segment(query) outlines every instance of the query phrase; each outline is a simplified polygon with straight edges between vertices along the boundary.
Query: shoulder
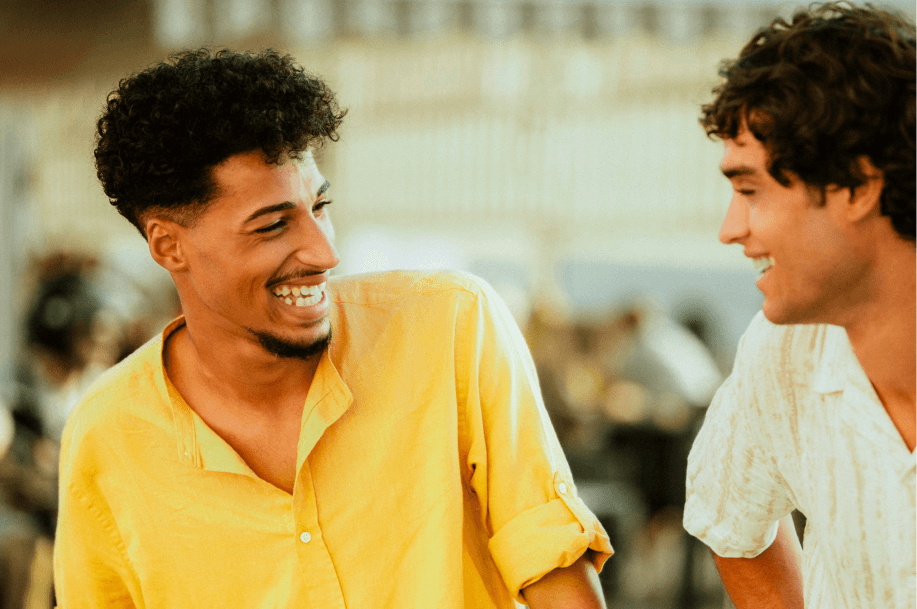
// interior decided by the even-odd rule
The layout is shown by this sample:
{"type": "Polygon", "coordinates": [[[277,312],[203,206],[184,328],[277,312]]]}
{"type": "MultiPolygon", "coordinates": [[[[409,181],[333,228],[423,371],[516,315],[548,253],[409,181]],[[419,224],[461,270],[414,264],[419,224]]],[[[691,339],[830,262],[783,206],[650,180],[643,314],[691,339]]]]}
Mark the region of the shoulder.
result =
{"type": "Polygon", "coordinates": [[[455,298],[476,297],[488,286],[485,281],[469,273],[458,271],[390,271],[388,272],[351,275],[331,279],[332,292],[335,303],[342,305],[353,304],[373,305],[408,299],[417,299],[438,295],[455,298]]]}
{"type": "MultiPolygon", "coordinates": [[[[742,338],[730,377],[722,387],[715,402],[721,402],[720,407],[742,418],[751,418],[754,434],[760,436],[769,425],[793,425],[801,413],[819,405],[816,397],[818,380],[824,373],[826,362],[830,365],[832,345],[838,331],[843,333],[843,329],[823,324],[794,324],[778,325],[770,322],[759,311],[742,338]]],[[[768,428],[770,432],[777,433],[777,428],[768,428]]]]}
{"type": "Polygon", "coordinates": [[[826,339],[833,336],[833,332],[841,329],[823,324],[794,324],[776,325],[767,320],[763,313],[759,311],[752,321],[742,338],[737,354],[734,372],[755,372],[776,375],[780,378],[804,381],[812,377],[825,346],[826,339]]]}
{"type": "Polygon", "coordinates": [[[75,459],[77,452],[82,451],[95,439],[113,440],[117,435],[114,431],[126,428],[126,421],[145,417],[151,406],[150,396],[160,393],[156,379],[160,364],[161,336],[157,336],[109,370],[92,384],[71,412],[64,430],[61,449],[62,477],[66,475],[66,465],[75,459]]]}

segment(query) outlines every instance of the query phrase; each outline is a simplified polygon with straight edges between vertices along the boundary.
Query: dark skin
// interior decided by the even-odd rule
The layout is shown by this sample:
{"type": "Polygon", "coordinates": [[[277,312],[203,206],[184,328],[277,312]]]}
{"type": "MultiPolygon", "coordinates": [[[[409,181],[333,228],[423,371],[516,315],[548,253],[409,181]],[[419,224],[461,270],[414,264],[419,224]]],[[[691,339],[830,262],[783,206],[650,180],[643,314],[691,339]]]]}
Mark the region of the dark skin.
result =
{"type": "Polygon", "coordinates": [[[303,308],[287,305],[272,293],[277,286],[295,287],[322,283],[339,259],[333,244],[333,230],[325,209],[328,193],[323,188],[325,181],[312,161],[267,165],[257,153],[235,156],[213,170],[221,193],[192,227],[183,227],[164,219],[151,219],[146,226],[153,258],[171,272],[180,296],[187,325],[174,333],[165,350],[167,373],[179,392],[205,422],[228,442],[258,476],[290,494],[293,489],[300,422],[306,395],[319,360],[319,354],[307,359],[277,357],[263,349],[255,333],[269,333],[303,345],[323,339],[328,334],[327,305],[303,308]],[[287,207],[249,219],[263,209],[271,209],[288,202],[287,207]]]}
{"type": "MultiPolygon", "coordinates": [[[[321,343],[330,330],[327,299],[310,306],[296,307],[275,296],[276,289],[320,286],[340,260],[333,244],[334,232],[325,207],[329,201],[328,186],[309,154],[303,161],[268,165],[259,152],[237,154],[213,170],[218,195],[193,225],[187,228],[163,218],[150,218],[145,225],[152,257],[171,274],[179,292],[186,323],[166,343],[164,353],[167,375],[190,407],[243,458],[257,476],[285,492],[293,494],[301,417],[307,394],[321,357],[320,353],[304,358],[279,357],[267,351],[257,336],[263,333],[301,347],[321,343]]],[[[594,564],[584,555],[568,567],[554,570],[522,591],[534,609],[606,609],[594,564]]]]}

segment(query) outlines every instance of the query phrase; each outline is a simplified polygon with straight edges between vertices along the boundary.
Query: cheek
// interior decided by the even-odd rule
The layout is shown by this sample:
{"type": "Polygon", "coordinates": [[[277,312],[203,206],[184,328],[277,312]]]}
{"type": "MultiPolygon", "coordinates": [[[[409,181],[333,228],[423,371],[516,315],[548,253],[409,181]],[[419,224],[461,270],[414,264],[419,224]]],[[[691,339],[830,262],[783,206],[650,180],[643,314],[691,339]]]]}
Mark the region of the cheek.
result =
{"type": "Polygon", "coordinates": [[[197,262],[195,282],[201,297],[204,301],[223,308],[243,308],[249,306],[246,301],[252,301],[251,295],[255,292],[256,281],[260,277],[249,269],[248,261],[241,255],[229,256],[222,252],[211,252],[201,256],[197,262]]]}

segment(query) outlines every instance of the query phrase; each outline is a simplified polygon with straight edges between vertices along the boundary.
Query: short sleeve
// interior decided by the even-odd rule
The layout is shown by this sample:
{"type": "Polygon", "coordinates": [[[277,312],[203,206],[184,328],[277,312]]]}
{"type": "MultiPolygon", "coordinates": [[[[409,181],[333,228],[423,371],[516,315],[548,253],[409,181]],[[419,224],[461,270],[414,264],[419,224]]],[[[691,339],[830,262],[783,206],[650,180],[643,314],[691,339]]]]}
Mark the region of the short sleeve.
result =
{"type": "Polygon", "coordinates": [[[613,552],[606,531],[578,496],[567,463],[543,404],[535,368],[523,337],[504,304],[488,285],[482,283],[457,339],[457,385],[460,405],[464,410],[463,450],[468,483],[477,497],[490,539],[488,547],[507,588],[518,601],[524,602],[519,591],[554,569],[569,566],[588,550],[598,571],[613,552]]]}
{"type": "Polygon", "coordinates": [[[794,508],[762,428],[768,424],[765,418],[769,409],[776,406],[771,400],[780,399],[779,392],[769,391],[763,386],[770,377],[762,370],[768,361],[767,344],[762,338],[766,323],[760,313],[752,323],[742,340],[732,373],[717,392],[708,410],[702,427],[692,446],[688,460],[684,522],[685,529],[706,544],[718,555],[724,557],[755,557],[769,547],[776,537],[778,521],[794,508]]]}

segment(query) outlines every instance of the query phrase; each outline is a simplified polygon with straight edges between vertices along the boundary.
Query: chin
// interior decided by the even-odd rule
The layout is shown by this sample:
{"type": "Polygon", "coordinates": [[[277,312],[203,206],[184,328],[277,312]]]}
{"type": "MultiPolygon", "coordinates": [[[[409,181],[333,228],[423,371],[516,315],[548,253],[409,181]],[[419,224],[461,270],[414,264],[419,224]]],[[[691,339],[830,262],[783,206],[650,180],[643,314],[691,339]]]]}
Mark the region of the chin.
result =
{"type": "Polygon", "coordinates": [[[776,325],[801,324],[826,323],[819,319],[818,311],[812,309],[796,310],[769,303],[766,298],[761,310],[767,320],[776,325]]]}
{"type": "Polygon", "coordinates": [[[266,332],[252,331],[262,348],[269,353],[275,356],[286,359],[310,359],[320,354],[327,348],[331,341],[331,332],[330,327],[319,336],[309,339],[293,339],[266,332]]]}

